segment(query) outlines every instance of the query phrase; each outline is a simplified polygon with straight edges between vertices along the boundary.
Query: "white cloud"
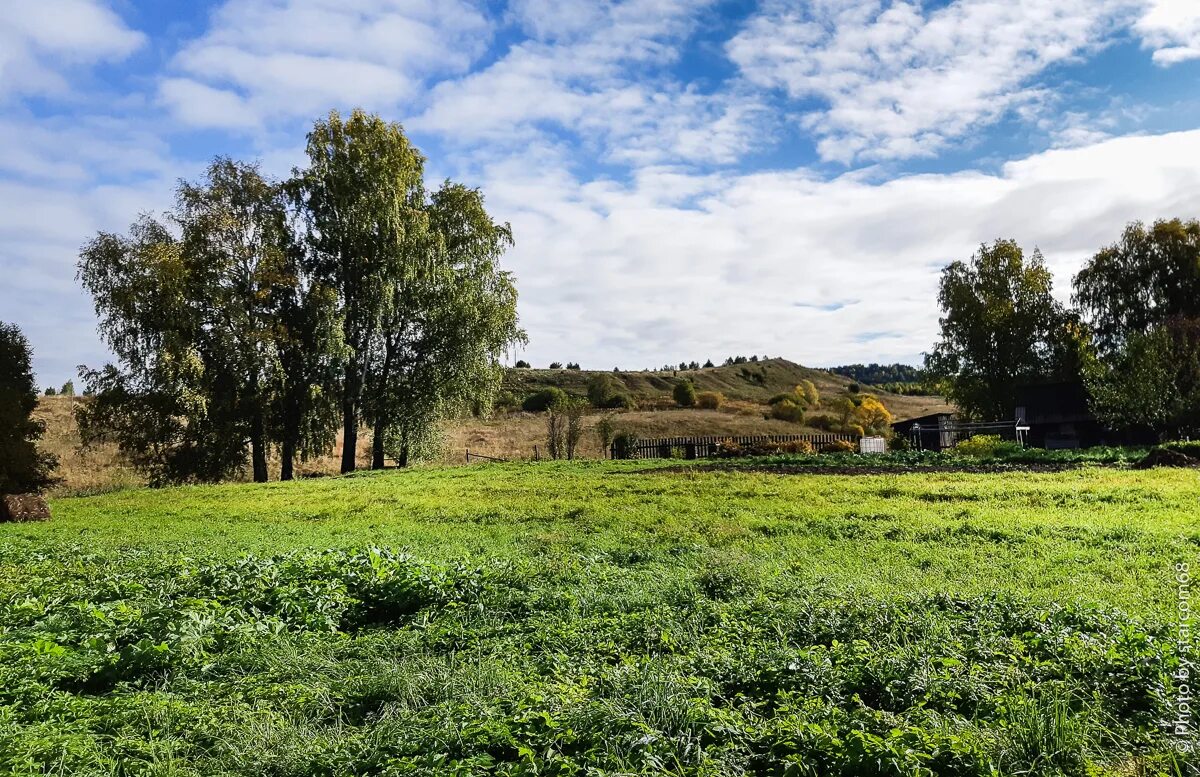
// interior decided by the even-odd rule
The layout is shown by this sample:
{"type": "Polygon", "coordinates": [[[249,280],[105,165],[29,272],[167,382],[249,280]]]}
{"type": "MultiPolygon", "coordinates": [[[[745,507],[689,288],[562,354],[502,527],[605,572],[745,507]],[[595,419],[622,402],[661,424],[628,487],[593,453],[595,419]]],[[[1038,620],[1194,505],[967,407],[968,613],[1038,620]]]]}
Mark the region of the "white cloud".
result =
{"type": "Polygon", "coordinates": [[[589,154],[620,163],[656,163],[669,160],[733,162],[762,139],[771,117],[763,102],[745,90],[704,91],[680,82],[668,72],[712,0],[628,0],[612,3],[550,3],[545,0],[520,0],[509,10],[534,38],[520,43],[487,68],[459,79],[445,81],[433,89],[428,110],[409,124],[419,130],[435,132],[459,142],[484,142],[491,153],[498,147],[517,148],[562,130],[575,134],[589,154]]]}
{"type": "Polygon", "coordinates": [[[48,384],[59,384],[74,376],[78,363],[100,364],[105,357],[98,341],[91,303],[75,283],[75,267],[80,246],[100,230],[123,231],[141,212],[161,210],[170,203],[176,177],[192,177],[196,171],[192,165],[172,157],[167,143],[151,127],[117,118],[81,116],[37,120],[25,113],[0,119],[0,195],[0,320],[18,322],[33,344],[38,378],[48,384]]]}
{"type": "Polygon", "coordinates": [[[1153,58],[1157,64],[1167,66],[1188,60],[1200,58],[1200,5],[1194,0],[1145,0],[1147,4],[1145,12],[1135,25],[1135,29],[1142,37],[1145,45],[1154,49],[1153,58]]]}
{"type": "Polygon", "coordinates": [[[487,47],[491,28],[482,10],[468,0],[229,0],[214,13],[208,32],[182,49],[172,64],[179,76],[162,80],[159,97],[180,121],[196,126],[238,129],[260,126],[269,121],[319,114],[334,106],[390,111],[416,95],[426,77],[465,70],[487,47]]]}
{"type": "Polygon", "coordinates": [[[960,0],[934,10],[925,10],[920,3],[901,0],[815,0],[802,12],[790,3],[776,3],[750,19],[743,30],[727,44],[727,52],[748,79],[761,86],[782,88],[795,99],[815,99],[819,104],[805,117],[804,126],[815,135],[822,158],[846,163],[861,159],[892,159],[931,156],[951,142],[968,138],[973,131],[1038,98],[1037,78],[1051,66],[1070,61],[1099,44],[1128,7],[1129,0],[960,0]]]}
{"type": "Polygon", "coordinates": [[[124,58],[144,43],[144,35],[128,28],[121,19],[102,3],[95,0],[35,0],[7,4],[3,12],[3,23],[0,27],[0,95],[65,93],[68,89],[65,71],[74,66],[124,58]]]}
{"type": "Polygon", "coordinates": [[[517,243],[508,263],[517,273],[524,324],[534,336],[525,356],[536,364],[577,359],[594,368],[651,366],[667,360],[717,358],[739,352],[784,355],[811,364],[910,359],[931,346],[936,336],[936,287],[940,268],[951,260],[968,258],[981,242],[1012,236],[1028,250],[1040,246],[1055,273],[1059,295],[1067,295],[1071,276],[1088,256],[1115,239],[1128,220],[1193,215],[1200,196],[1200,172],[1177,164],[1200,153],[1200,130],[1168,135],[1118,138],[1079,148],[1052,150],[1007,164],[995,175],[975,171],[903,177],[880,183],[853,174],[826,181],[802,172],[692,175],[662,168],[644,169],[631,184],[579,181],[519,158],[489,167],[482,182],[492,208],[513,224],[517,243]]]}

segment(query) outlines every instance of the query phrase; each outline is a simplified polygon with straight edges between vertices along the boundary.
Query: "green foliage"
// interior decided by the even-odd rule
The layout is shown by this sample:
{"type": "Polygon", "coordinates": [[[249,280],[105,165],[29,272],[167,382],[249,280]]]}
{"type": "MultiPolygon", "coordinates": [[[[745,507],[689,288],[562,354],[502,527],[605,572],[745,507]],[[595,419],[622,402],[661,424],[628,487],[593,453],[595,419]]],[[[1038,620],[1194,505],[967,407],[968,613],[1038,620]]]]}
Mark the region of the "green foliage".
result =
{"type": "Polygon", "coordinates": [[[996,435],[977,435],[958,442],[954,447],[954,452],[960,455],[978,458],[996,458],[1019,453],[1024,449],[1014,441],[1006,441],[996,435]]]}
{"type": "Polygon", "coordinates": [[[37,443],[44,431],[44,424],[31,418],[37,404],[37,395],[31,367],[31,352],[27,339],[16,325],[0,322],[0,495],[38,491],[54,483],[51,473],[58,464],[53,456],[38,452],[37,443]]]}
{"type": "Polygon", "coordinates": [[[342,472],[354,471],[359,423],[363,420],[363,402],[371,355],[379,340],[386,315],[392,310],[402,280],[414,277],[419,262],[412,255],[427,243],[420,239],[427,216],[412,200],[423,199],[423,158],[398,125],[357,109],[344,119],[336,110],[314,124],[307,143],[308,164],[289,185],[306,225],[305,262],[318,282],[334,290],[345,349],[338,401],[342,419],[343,449],[342,472]]]}
{"type": "Polygon", "coordinates": [[[1073,299],[1083,312],[1093,332],[1096,345],[1102,356],[1109,356],[1120,350],[1131,337],[1149,332],[1173,319],[1200,317],[1200,221],[1158,220],[1148,229],[1140,221],[1129,224],[1117,243],[1099,251],[1075,277],[1073,299]]]}
{"type": "Polygon", "coordinates": [[[906,364],[896,363],[887,365],[872,363],[867,365],[859,364],[853,364],[829,368],[828,372],[850,378],[859,383],[877,386],[892,383],[917,383],[923,380],[924,375],[922,369],[906,364]]]}
{"type": "Polygon", "coordinates": [[[501,357],[512,344],[525,339],[517,324],[516,291],[509,274],[500,270],[497,262],[513,241],[508,225],[495,223],[485,209],[481,193],[449,181],[420,206],[425,220],[418,220],[420,233],[411,227],[405,245],[416,244],[404,258],[403,273],[393,289],[391,305],[382,325],[381,341],[369,363],[365,412],[374,423],[373,466],[381,469],[387,451],[403,464],[434,449],[442,420],[469,412],[479,413],[492,406],[502,376],[501,357]]]}
{"type": "Polygon", "coordinates": [[[1163,437],[1182,437],[1200,435],[1200,319],[1175,318],[1147,332],[1128,335],[1120,347],[1105,358],[1090,363],[1086,381],[1094,414],[1110,426],[1119,429],[1152,430],[1163,437]]]}
{"type": "Polygon", "coordinates": [[[583,419],[587,404],[584,400],[564,396],[562,399],[553,402],[546,408],[546,451],[551,460],[563,459],[570,460],[574,459],[576,450],[583,433],[583,419]]]}
{"type": "Polygon", "coordinates": [[[696,403],[696,393],[695,385],[689,380],[683,380],[675,384],[672,390],[672,396],[677,406],[682,407],[693,407],[696,403]]]}
{"type": "Polygon", "coordinates": [[[945,393],[965,417],[992,420],[1012,417],[1017,385],[1049,378],[1077,375],[1083,338],[1078,322],[1053,297],[1051,276],[1039,251],[1027,258],[1014,240],[997,240],[993,245],[984,245],[968,262],[954,261],[942,271],[938,299],[942,310],[940,341],[926,359],[925,370],[933,381],[945,386],[945,393]]]}
{"type": "Polygon", "coordinates": [[[561,406],[567,402],[567,394],[557,387],[548,387],[526,397],[522,404],[522,409],[528,412],[543,412],[554,406],[561,406]]]}
{"type": "Polygon", "coordinates": [[[725,397],[722,393],[713,391],[703,391],[696,394],[695,404],[698,408],[714,410],[719,409],[725,401],[725,397]]]}
{"type": "Polygon", "coordinates": [[[625,388],[622,382],[608,373],[598,373],[589,378],[587,385],[587,392],[588,400],[593,407],[609,409],[634,409],[636,404],[625,388]]]}
{"type": "MultiPolygon", "coordinates": [[[[1172,763],[1172,743],[1158,722],[1169,718],[1176,693],[1171,672],[1195,655],[1182,652],[1168,622],[1143,619],[1112,608],[1051,605],[1009,595],[833,592],[775,572],[737,551],[628,548],[571,557],[439,561],[379,547],[199,559],[155,549],[90,552],[78,546],[46,544],[32,557],[16,544],[0,544],[0,559],[21,565],[26,594],[0,598],[0,771],[93,773],[108,765],[170,760],[172,771],[193,774],[578,773],[662,774],[667,762],[679,773],[894,775],[1084,774],[1134,753],[1153,771],[1172,763]]],[[[962,532],[946,539],[973,545],[987,540],[962,532]]]]}
{"type": "Polygon", "coordinates": [[[117,364],[84,372],[90,393],[108,393],[79,413],[85,443],[110,439],[157,483],[223,479],[241,472],[248,451],[255,481],[266,481],[268,453],[279,450],[281,479],[290,479],[294,460],[329,450],[340,417],[343,435],[342,472],[355,469],[359,425],[374,425],[372,465],[382,467],[386,451],[403,463],[436,447],[442,421],[457,414],[487,412],[499,387],[501,354],[525,335],[517,326],[515,285],[497,261],[512,243],[511,229],[488,216],[480,192],[448,181],[433,193],[424,189],[423,159],[398,126],[357,110],[344,120],[336,111],[315,124],[308,138],[309,165],[284,184],[263,179],[255,166],[218,157],[200,183],[180,183],[168,226],[143,216],[125,236],[101,233],[82,249],[78,277],[93,296],[106,341],[117,357],[117,364]]]}
{"type": "Polygon", "coordinates": [[[612,409],[625,409],[632,410],[637,408],[637,402],[627,393],[618,393],[609,397],[605,403],[605,408],[612,409]]]}
{"type": "Polygon", "coordinates": [[[549,369],[554,370],[562,369],[563,367],[562,363],[556,361],[549,364],[549,369]]]}
{"type": "Polygon", "coordinates": [[[224,479],[243,469],[249,445],[255,480],[265,480],[268,447],[275,442],[284,448],[286,470],[293,455],[314,453],[332,443],[333,418],[324,397],[333,387],[328,364],[341,356],[340,334],[331,325],[331,297],[301,276],[283,185],[263,179],[255,166],[217,158],[199,183],[180,183],[169,219],[179,228],[178,238],[168,227],[145,216],[131,226],[128,236],[100,233],[80,253],[79,279],[92,295],[106,341],[117,358],[117,364],[83,372],[90,393],[107,393],[97,402],[79,409],[84,441],[111,440],[156,483],[224,479]]]}
{"type": "Polygon", "coordinates": [[[588,378],[587,389],[588,399],[592,406],[598,408],[605,408],[612,397],[621,392],[624,387],[617,379],[606,373],[598,373],[588,378]]]}
{"type": "Polygon", "coordinates": [[[75,396],[75,392],[73,380],[67,380],[58,391],[59,395],[71,397],[75,396]]]}
{"type": "Polygon", "coordinates": [[[1164,443],[1162,447],[1173,450],[1195,459],[1200,459],[1200,440],[1178,440],[1164,443]]]}
{"type": "Polygon", "coordinates": [[[601,452],[602,457],[607,457],[610,453],[610,449],[612,445],[616,431],[614,423],[611,414],[603,414],[596,424],[595,431],[601,452]]]}
{"type": "Polygon", "coordinates": [[[521,369],[527,369],[531,368],[530,362],[523,360],[517,360],[515,364],[514,363],[514,368],[521,369]]]}
{"type": "Polygon", "coordinates": [[[639,440],[635,434],[625,431],[621,431],[616,434],[613,439],[613,458],[622,460],[632,458],[635,449],[639,440]]]}
{"type": "Polygon", "coordinates": [[[44,391],[44,396],[49,397],[56,396],[58,392],[54,387],[47,387],[44,391]]]}
{"type": "Polygon", "coordinates": [[[795,398],[785,398],[772,404],[770,414],[772,418],[798,424],[803,422],[805,410],[803,405],[795,400],[795,398]]]}

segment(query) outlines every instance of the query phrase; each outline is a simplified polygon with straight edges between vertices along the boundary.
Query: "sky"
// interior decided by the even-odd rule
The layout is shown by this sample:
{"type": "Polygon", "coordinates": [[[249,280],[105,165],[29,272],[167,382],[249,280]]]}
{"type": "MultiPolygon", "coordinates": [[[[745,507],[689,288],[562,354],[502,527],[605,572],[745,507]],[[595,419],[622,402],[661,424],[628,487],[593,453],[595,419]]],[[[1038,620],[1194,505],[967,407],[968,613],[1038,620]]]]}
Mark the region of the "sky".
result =
{"type": "Polygon", "coordinates": [[[742,354],[781,356],[812,366],[874,361],[918,363],[936,340],[939,269],[1001,236],[1042,251],[1065,301],[1074,271],[1132,220],[1200,217],[1200,3],[1195,0],[622,0],[508,0],[9,0],[0,23],[0,321],[16,322],[30,338],[40,384],[56,385],[108,360],[91,304],[74,279],[79,248],[99,231],[124,232],[140,213],[169,209],[178,180],[194,180],[216,154],[257,161],[276,178],[303,164],[305,133],[323,113],[359,107],[400,123],[426,156],[429,185],[448,178],[482,189],[493,217],[512,224],[516,244],[502,262],[516,277],[528,346],[509,355],[537,365],[573,361],[594,369],[635,369],[742,354]]]}

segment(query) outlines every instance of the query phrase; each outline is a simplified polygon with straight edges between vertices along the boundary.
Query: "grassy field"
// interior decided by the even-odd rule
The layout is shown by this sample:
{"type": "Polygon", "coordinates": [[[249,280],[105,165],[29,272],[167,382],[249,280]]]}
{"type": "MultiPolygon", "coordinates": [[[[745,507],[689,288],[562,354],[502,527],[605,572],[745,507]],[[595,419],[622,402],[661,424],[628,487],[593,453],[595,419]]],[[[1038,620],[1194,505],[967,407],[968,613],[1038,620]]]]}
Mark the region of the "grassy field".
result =
{"type": "Polygon", "coordinates": [[[1200,478],[1195,471],[1087,467],[1058,473],[796,475],[663,469],[672,462],[579,462],[433,468],[276,484],[141,490],[55,500],[50,524],[0,526],[0,774],[603,774],[812,775],[1187,774],[1196,769],[1159,724],[1172,716],[1181,651],[1172,631],[1178,592],[1174,564],[1198,562],[1200,478]]]}

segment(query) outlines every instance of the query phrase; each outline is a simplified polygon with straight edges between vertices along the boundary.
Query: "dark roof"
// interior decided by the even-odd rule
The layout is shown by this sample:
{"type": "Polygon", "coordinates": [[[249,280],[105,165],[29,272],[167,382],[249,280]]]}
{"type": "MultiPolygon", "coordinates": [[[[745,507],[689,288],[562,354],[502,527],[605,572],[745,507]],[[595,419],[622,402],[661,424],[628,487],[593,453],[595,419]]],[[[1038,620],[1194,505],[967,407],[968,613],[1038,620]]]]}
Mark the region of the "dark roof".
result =
{"type": "Polygon", "coordinates": [[[934,426],[939,424],[943,421],[951,420],[954,418],[954,414],[950,412],[943,412],[924,415],[925,416],[915,417],[893,422],[891,425],[895,430],[909,431],[914,423],[920,424],[922,426],[934,426]]]}

